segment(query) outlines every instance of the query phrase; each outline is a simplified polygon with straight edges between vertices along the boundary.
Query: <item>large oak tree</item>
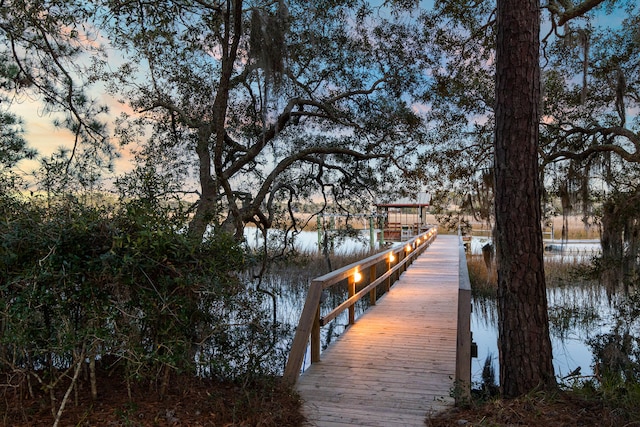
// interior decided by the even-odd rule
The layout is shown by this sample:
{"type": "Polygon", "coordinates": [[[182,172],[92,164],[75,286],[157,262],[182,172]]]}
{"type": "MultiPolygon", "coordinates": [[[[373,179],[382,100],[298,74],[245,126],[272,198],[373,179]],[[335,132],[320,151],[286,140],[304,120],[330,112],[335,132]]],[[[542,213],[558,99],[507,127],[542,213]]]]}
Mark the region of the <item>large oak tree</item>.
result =
{"type": "Polygon", "coordinates": [[[603,253],[601,277],[612,291],[622,285],[627,290],[639,270],[637,236],[640,219],[630,200],[635,200],[640,189],[638,185],[638,172],[640,168],[640,117],[637,113],[640,102],[640,35],[638,31],[640,7],[636,2],[629,2],[624,9],[620,8],[615,15],[608,18],[613,22],[608,25],[600,25],[604,13],[566,24],[560,30],[562,36],[548,42],[548,69],[544,75],[545,87],[540,151],[548,192],[559,195],[563,215],[581,213],[588,225],[599,224],[603,253]]]}
{"type": "Polygon", "coordinates": [[[401,170],[420,142],[420,118],[411,107],[411,92],[422,82],[423,52],[415,22],[403,16],[402,8],[381,10],[361,1],[318,2],[248,1],[176,1],[157,3],[112,1],[103,9],[105,30],[115,44],[130,55],[115,76],[113,90],[137,112],[120,126],[122,139],[132,137],[136,124],[154,130],[148,142],[147,157],[166,153],[156,170],[176,171],[178,158],[197,168],[196,202],[190,233],[200,238],[210,225],[224,227],[241,239],[245,225],[251,223],[264,230],[274,227],[284,206],[291,224],[297,225],[294,209],[295,203],[322,196],[322,210],[331,203],[338,209],[357,211],[367,207],[374,192],[402,177],[391,172],[401,170]]]}

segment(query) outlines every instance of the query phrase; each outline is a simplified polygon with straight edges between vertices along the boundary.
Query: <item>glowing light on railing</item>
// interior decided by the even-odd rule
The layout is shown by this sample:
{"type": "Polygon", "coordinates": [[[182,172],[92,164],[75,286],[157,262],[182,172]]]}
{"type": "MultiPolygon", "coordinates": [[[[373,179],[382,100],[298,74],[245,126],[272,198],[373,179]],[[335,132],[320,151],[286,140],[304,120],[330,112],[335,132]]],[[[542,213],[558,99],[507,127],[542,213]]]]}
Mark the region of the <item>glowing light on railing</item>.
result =
{"type": "Polygon", "coordinates": [[[395,260],[395,257],[393,253],[391,253],[393,252],[389,253],[389,261],[392,262],[395,260]]]}
{"type": "Polygon", "coordinates": [[[358,271],[357,270],[354,274],[354,282],[357,283],[361,281],[362,280],[362,276],[360,272],[358,271]]]}
{"type": "Polygon", "coordinates": [[[406,245],[405,250],[406,252],[410,252],[412,248],[411,247],[410,245],[406,245]]]}

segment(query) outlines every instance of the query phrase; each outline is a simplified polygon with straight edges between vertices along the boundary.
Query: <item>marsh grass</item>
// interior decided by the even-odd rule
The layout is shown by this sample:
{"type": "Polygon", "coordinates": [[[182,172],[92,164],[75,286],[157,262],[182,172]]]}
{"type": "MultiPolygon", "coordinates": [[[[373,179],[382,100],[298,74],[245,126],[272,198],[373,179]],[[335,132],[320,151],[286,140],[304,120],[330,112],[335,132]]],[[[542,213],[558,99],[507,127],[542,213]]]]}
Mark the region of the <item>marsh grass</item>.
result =
{"type": "MultiPolygon", "coordinates": [[[[592,285],[598,283],[598,279],[595,273],[592,260],[589,258],[566,258],[562,260],[558,259],[545,259],[545,275],[547,288],[580,285],[592,285]]],[[[497,272],[496,265],[494,262],[489,269],[483,259],[482,255],[467,255],[467,263],[472,290],[474,295],[495,296],[497,287],[497,272]]]]}
{"type": "Polygon", "coordinates": [[[483,259],[483,255],[467,255],[467,264],[472,291],[474,297],[493,297],[496,295],[497,285],[497,275],[496,264],[494,263],[488,268],[483,259]]]}
{"type": "MultiPolygon", "coordinates": [[[[269,300],[268,304],[278,321],[292,331],[297,327],[307,296],[309,286],[312,280],[331,271],[361,260],[376,252],[363,249],[346,255],[332,253],[327,257],[316,251],[301,251],[290,254],[285,258],[274,261],[261,279],[261,288],[269,293],[273,298],[269,300]]],[[[327,289],[320,308],[323,315],[332,310],[348,298],[347,280],[327,289]]],[[[323,349],[343,333],[348,324],[346,318],[348,314],[344,311],[341,315],[321,329],[321,339],[323,349]]],[[[369,307],[369,298],[363,298],[355,303],[356,318],[369,307]]],[[[290,344],[289,342],[293,337],[293,331],[290,336],[285,338],[280,347],[286,350],[290,344]]],[[[382,295],[382,285],[378,291],[378,295],[382,295]]]]}
{"type": "MultiPolygon", "coordinates": [[[[576,330],[590,330],[597,331],[610,316],[614,316],[618,325],[630,325],[640,317],[639,300],[628,302],[633,309],[625,310],[623,304],[630,296],[610,295],[601,283],[592,258],[583,256],[581,257],[550,257],[545,259],[545,273],[549,302],[549,314],[550,326],[554,335],[564,337],[576,330]],[[629,313],[634,314],[627,319],[621,316],[629,313]]],[[[579,374],[560,381],[561,390],[570,392],[574,399],[578,399],[585,405],[601,405],[621,420],[627,421],[640,419],[640,408],[636,405],[640,397],[640,379],[638,360],[640,360],[640,340],[630,332],[620,333],[627,330],[619,326],[613,328],[612,332],[592,338],[589,344],[598,357],[594,374],[583,376],[579,374]],[[605,373],[605,367],[612,363],[610,359],[626,361],[622,369],[616,365],[617,370],[605,373]],[[618,351],[611,358],[612,348],[619,350],[625,348],[624,344],[628,344],[625,353],[618,351]]],[[[478,309],[482,311],[483,304],[495,298],[497,286],[497,276],[494,263],[491,270],[488,269],[481,255],[468,255],[467,260],[471,283],[478,309]]],[[[640,425],[639,422],[626,425],[640,425]]]]}
{"type": "Polygon", "coordinates": [[[291,255],[285,259],[274,261],[267,275],[276,276],[285,283],[289,283],[297,285],[308,286],[309,282],[315,278],[323,275],[347,265],[357,262],[365,258],[378,252],[364,249],[347,254],[337,254],[333,253],[326,256],[317,251],[300,251],[291,255]]]}

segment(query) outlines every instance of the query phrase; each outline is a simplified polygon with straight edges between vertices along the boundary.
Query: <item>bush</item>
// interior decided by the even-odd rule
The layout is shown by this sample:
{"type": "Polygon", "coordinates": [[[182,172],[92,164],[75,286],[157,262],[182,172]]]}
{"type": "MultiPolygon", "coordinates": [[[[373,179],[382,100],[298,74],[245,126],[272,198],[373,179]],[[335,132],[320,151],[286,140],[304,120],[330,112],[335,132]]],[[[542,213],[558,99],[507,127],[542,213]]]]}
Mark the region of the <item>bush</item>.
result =
{"type": "Polygon", "coordinates": [[[216,233],[203,242],[194,242],[184,232],[185,217],[177,210],[164,210],[137,200],[118,207],[89,206],[71,198],[46,207],[35,200],[21,201],[2,197],[0,212],[0,370],[5,376],[7,385],[33,393],[33,380],[51,395],[53,410],[56,393],[75,383],[80,372],[89,372],[94,395],[99,387],[95,382],[95,369],[104,369],[123,376],[127,381],[148,380],[162,394],[174,372],[231,379],[254,373],[269,373],[274,365],[268,356],[273,330],[261,307],[261,294],[243,285],[236,274],[244,265],[243,251],[229,235],[216,233]]]}

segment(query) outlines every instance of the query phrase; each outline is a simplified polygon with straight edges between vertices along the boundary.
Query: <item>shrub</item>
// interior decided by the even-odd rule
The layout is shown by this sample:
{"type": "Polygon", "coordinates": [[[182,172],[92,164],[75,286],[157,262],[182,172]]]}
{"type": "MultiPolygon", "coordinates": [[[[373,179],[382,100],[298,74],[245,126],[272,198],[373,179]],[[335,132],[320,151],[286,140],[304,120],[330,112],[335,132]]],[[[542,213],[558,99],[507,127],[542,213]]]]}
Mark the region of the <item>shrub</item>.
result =
{"type": "Polygon", "coordinates": [[[35,199],[22,202],[2,197],[0,236],[0,370],[13,387],[33,393],[33,381],[50,394],[54,411],[57,392],[74,385],[80,371],[90,371],[94,395],[100,386],[95,383],[95,369],[104,369],[125,377],[126,381],[147,380],[162,394],[174,372],[232,379],[257,372],[268,373],[273,364],[268,356],[273,328],[261,308],[261,294],[243,285],[236,274],[244,267],[244,252],[229,235],[214,233],[203,242],[193,242],[184,231],[185,218],[177,209],[165,210],[136,200],[120,206],[89,206],[72,198],[44,206],[35,199]]]}

